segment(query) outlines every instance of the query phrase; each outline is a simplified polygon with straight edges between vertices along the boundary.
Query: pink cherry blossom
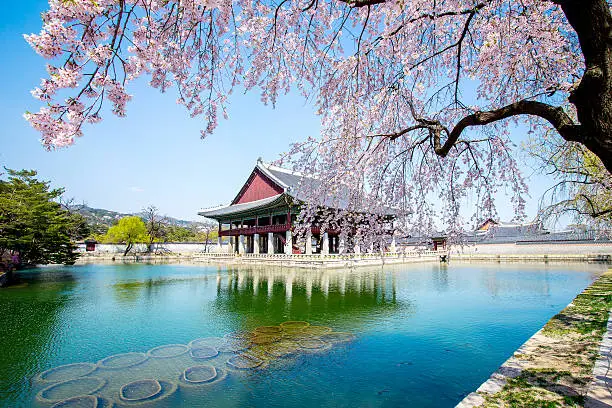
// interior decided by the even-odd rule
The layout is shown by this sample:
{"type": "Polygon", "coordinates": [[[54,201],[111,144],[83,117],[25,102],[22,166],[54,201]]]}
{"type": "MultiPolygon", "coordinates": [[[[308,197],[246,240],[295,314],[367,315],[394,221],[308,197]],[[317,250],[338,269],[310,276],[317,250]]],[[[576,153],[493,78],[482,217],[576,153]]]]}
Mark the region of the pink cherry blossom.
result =
{"type": "Polygon", "coordinates": [[[50,60],[49,76],[32,92],[34,97],[50,104],[25,117],[41,133],[43,145],[49,149],[70,145],[83,131],[83,124],[100,122],[106,103],[115,115],[126,116],[130,82],[146,74],[152,86],[165,93],[171,86],[190,115],[205,118],[201,137],[211,134],[218,124],[219,111],[227,119],[227,99],[235,87],[260,90],[262,103],[275,105],[280,94],[296,90],[314,102],[322,123],[322,134],[295,145],[282,161],[293,168],[313,174],[312,185],[302,187],[313,205],[306,205],[301,215],[305,221],[322,209],[318,204],[337,205],[345,210],[325,215],[325,228],[358,218],[366,241],[366,230],[381,232],[385,227],[377,215],[394,210],[397,226],[421,235],[442,227],[457,235],[462,225],[496,215],[495,197],[506,191],[519,219],[524,218],[526,187],[515,158],[515,148],[509,138],[509,124],[526,121],[538,135],[544,135],[550,124],[534,116],[515,116],[471,131],[465,130],[450,147],[444,141],[461,118],[528,100],[560,106],[573,119],[577,118],[567,99],[583,75],[585,62],[576,35],[557,2],[540,0],[513,2],[498,0],[315,1],[181,0],[50,0],[41,33],[24,36],[36,52],[50,60]],[[461,219],[468,201],[473,209],[471,219],[461,219]],[[72,97],[61,101],[58,92],[68,90],[72,97]],[[476,96],[464,92],[466,87],[476,87],[476,96]],[[435,220],[445,220],[444,225],[434,225],[435,220]]]}

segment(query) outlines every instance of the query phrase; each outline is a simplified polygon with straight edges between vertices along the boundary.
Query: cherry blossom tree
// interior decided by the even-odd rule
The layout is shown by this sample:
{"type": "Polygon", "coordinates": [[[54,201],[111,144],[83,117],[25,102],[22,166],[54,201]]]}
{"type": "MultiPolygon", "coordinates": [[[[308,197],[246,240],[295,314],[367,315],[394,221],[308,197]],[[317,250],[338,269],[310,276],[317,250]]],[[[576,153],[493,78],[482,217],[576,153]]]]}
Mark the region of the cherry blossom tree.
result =
{"type": "Polygon", "coordinates": [[[322,120],[322,134],[295,145],[283,160],[314,175],[312,186],[305,186],[314,204],[301,213],[306,219],[320,213],[322,204],[340,200],[345,211],[327,216],[327,223],[395,209],[407,227],[431,231],[434,218],[443,219],[448,230],[457,232],[462,224],[461,209],[469,198],[475,219],[495,216],[494,198],[500,189],[508,191],[518,217],[523,216],[526,188],[515,159],[509,128],[514,121],[527,125],[531,133],[543,136],[553,128],[565,142],[584,145],[600,159],[608,172],[612,172],[612,62],[610,6],[603,0],[277,0],[273,1],[179,0],[50,0],[40,33],[24,36],[36,51],[49,60],[47,78],[31,93],[46,104],[39,112],[25,115],[48,149],[71,145],[83,132],[85,124],[100,122],[107,104],[117,116],[125,116],[130,81],[147,74],[151,85],[163,92],[172,86],[191,116],[203,116],[206,123],[201,136],[214,132],[220,114],[227,117],[228,99],[234,89],[260,89],[262,103],[275,104],[279,95],[296,89],[315,104],[322,120]]]}

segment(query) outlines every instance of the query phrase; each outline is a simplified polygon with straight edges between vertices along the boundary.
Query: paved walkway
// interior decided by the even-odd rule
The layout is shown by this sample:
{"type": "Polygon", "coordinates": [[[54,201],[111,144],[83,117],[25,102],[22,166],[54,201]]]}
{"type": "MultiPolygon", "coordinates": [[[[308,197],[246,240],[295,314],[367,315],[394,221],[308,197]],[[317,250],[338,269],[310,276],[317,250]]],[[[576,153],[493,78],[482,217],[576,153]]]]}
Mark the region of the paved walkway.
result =
{"type": "Polygon", "coordinates": [[[607,331],[600,346],[599,357],[595,364],[593,373],[594,381],[591,383],[585,404],[585,408],[595,408],[612,407],[612,312],[607,324],[607,331]]]}

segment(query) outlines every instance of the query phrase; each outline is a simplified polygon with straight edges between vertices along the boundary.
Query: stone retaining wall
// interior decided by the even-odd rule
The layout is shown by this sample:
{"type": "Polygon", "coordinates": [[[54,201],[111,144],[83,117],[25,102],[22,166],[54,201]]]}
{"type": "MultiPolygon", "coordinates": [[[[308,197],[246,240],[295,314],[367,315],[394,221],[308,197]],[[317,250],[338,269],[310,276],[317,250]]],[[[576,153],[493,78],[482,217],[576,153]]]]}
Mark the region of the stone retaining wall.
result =
{"type": "Polygon", "coordinates": [[[550,242],[544,243],[540,242],[536,243],[516,243],[494,244],[479,244],[467,246],[453,246],[449,251],[451,256],[456,255],[468,256],[483,255],[493,255],[497,256],[512,255],[591,255],[612,255],[612,242],[603,242],[599,243],[592,241],[581,243],[550,242]]]}
{"type": "Polygon", "coordinates": [[[609,360],[610,346],[612,342],[610,334],[612,323],[608,307],[612,289],[612,268],[574,299],[570,304],[530,338],[477,389],[462,400],[456,407],[463,408],[508,406],[509,401],[513,402],[512,406],[583,406],[591,408],[612,406],[612,395],[609,388],[610,383],[609,360]],[[584,307],[585,301],[598,297],[599,310],[588,311],[584,307]],[[598,319],[607,322],[607,329],[603,329],[603,339],[597,324],[598,319]],[[597,355],[599,350],[599,362],[594,366],[592,357],[597,355]],[[602,355],[605,351],[609,355],[602,355]]]}

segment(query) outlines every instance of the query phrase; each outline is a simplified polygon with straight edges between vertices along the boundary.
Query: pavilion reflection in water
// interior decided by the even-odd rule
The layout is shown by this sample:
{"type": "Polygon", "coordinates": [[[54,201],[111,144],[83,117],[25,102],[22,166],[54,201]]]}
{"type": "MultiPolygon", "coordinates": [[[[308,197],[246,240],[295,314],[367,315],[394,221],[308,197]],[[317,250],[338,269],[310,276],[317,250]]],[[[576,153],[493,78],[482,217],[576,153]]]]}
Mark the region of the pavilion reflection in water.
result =
{"type": "Polygon", "coordinates": [[[217,292],[238,293],[250,294],[256,297],[260,295],[263,291],[267,297],[277,296],[280,288],[284,290],[287,301],[292,301],[294,290],[303,291],[306,299],[311,300],[314,291],[319,292],[327,297],[331,296],[353,294],[376,299],[383,303],[396,303],[396,279],[394,274],[379,273],[381,271],[355,271],[348,273],[344,270],[315,270],[309,271],[289,269],[273,269],[263,270],[247,268],[229,268],[225,271],[218,270],[217,279],[217,292]]]}
{"type": "Polygon", "coordinates": [[[370,271],[359,270],[349,271],[320,270],[264,269],[231,268],[226,270],[220,270],[217,276],[217,296],[213,303],[215,308],[221,313],[233,315],[236,321],[240,321],[243,329],[249,328],[251,322],[266,322],[266,324],[276,324],[284,320],[305,320],[353,331],[367,322],[374,322],[380,317],[392,315],[400,309],[414,309],[410,301],[397,299],[397,284],[395,274],[378,270],[370,271]]]}

